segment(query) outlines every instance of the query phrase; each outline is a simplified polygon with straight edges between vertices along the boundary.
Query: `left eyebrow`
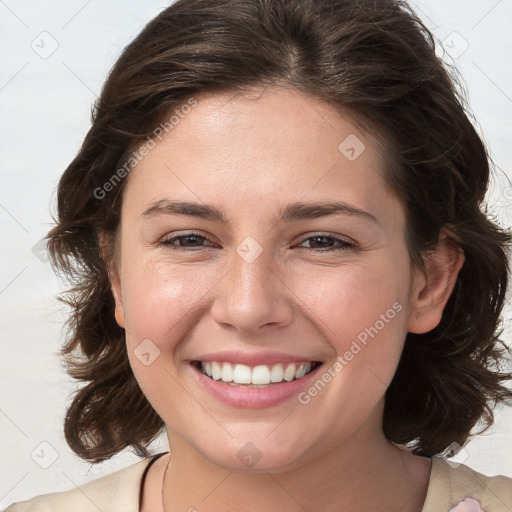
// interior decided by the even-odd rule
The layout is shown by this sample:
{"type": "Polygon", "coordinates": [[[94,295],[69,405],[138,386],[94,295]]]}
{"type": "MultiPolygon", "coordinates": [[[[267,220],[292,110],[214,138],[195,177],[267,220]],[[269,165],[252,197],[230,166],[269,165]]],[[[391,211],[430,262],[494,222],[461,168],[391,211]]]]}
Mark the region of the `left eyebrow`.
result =
{"type": "MultiPolygon", "coordinates": [[[[332,201],[330,202],[316,202],[310,203],[298,202],[289,204],[285,208],[280,210],[278,215],[274,222],[288,222],[302,220],[314,219],[330,215],[343,214],[350,216],[355,216],[379,225],[377,218],[373,214],[341,201],[332,201]]],[[[193,216],[193,217],[220,222],[228,225],[228,221],[223,211],[212,205],[203,204],[186,201],[174,201],[167,199],[161,199],[154,203],[141,214],[142,219],[161,214],[169,214],[193,216]]]]}
{"type": "Polygon", "coordinates": [[[308,203],[298,202],[290,204],[283,210],[280,210],[278,221],[287,222],[295,220],[314,219],[329,215],[342,214],[359,217],[379,225],[377,218],[371,213],[340,201],[333,201],[329,202],[322,202],[308,203]]]}

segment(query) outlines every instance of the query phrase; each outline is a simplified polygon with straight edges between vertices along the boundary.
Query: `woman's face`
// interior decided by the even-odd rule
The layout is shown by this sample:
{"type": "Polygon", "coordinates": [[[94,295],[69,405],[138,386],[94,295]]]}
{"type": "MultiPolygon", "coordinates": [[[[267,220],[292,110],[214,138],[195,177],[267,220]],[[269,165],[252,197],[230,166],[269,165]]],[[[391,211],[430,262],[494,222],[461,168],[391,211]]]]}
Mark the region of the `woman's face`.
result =
{"type": "Polygon", "coordinates": [[[310,461],[350,438],[373,438],[381,432],[384,393],[396,370],[412,317],[410,293],[422,280],[411,268],[404,237],[405,211],[383,181],[384,161],[372,140],[353,123],[319,100],[291,90],[272,88],[246,96],[229,94],[196,95],[197,105],[185,111],[171,133],[156,144],[132,171],[124,194],[120,232],[120,254],[114,286],[117,322],[125,328],[130,363],[144,393],[168,427],[169,442],[188,446],[219,466],[244,470],[285,470],[310,461]],[[293,381],[293,362],[322,362],[310,374],[293,381]],[[223,372],[219,381],[202,374],[195,361],[222,363],[215,371],[223,372]],[[237,378],[258,382],[279,381],[260,388],[228,384],[233,370],[237,378]],[[327,207],[335,201],[340,208],[327,207]]]}

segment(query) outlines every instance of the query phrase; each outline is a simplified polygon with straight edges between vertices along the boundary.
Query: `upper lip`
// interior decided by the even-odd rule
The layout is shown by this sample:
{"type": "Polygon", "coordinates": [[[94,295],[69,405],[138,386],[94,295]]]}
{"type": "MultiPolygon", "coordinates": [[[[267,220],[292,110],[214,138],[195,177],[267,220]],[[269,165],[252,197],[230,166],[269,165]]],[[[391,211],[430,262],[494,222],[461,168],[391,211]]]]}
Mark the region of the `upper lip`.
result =
{"type": "Polygon", "coordinates": [[[276,352],[262,351],[255,353],[251,353],[240,351],[219,351],[219,352],[203,354],[194,359],[194,361],[211,362],[228,362],[232,364],[243,364],[248,366],[267,365],[279,363],[291,363],[316,361],[321,362],[317,358],[305,356],[300,356],[289,354],[276,352]]]}

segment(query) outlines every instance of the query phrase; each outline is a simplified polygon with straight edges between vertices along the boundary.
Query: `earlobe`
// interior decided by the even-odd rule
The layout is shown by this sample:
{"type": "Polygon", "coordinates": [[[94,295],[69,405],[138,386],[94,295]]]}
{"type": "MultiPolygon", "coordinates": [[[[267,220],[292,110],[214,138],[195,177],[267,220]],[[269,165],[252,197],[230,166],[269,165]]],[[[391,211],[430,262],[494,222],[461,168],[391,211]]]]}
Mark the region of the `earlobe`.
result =
{"type": "Polygon", "coordinates": [[[119,274],[112,260],[108,257],[106,249],[108,243],[106,234],[100,234],[99,241],[102,252],[102,256],[106,266],[111,290],[115,303],[114,314],[116,321],[120,327],[125,328],[125,322],[124,309],[122,301],[122,294],[119,274]]]}
{"type": "Polygon", "coordinates": [[[414,333],[426,333],[435,328],[441,320],[444,308],[455,286],[459,272],[465,260],[464,252],[460,246],[444,232],[440,236],[437,249],[425,256],[425,274],[418,269],[415,274],[410,304],[408,324],[408,331],[414,333]]]}
{"type": "Polygon", "coordinates": [[[120,282],[117,272],[114,276],[110,271],[109,274],[112,293],[114,297],[115,303],[115,308],[114,312],[115,318],[117,322],[120,327],[125,328],[125,322],[124,309],[122,301],[120,282]]]}

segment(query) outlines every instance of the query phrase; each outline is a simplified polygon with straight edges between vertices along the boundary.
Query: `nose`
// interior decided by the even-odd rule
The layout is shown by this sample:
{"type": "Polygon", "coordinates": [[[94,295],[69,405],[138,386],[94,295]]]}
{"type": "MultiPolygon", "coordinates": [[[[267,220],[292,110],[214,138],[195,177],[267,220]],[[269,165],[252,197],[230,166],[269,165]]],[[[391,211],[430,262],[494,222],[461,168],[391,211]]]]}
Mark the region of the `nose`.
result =
{"type": "Polygon", "coordinates": [[[233,260],[230,268],[215,288],[216,292],[215,300],[211,310],[211,314],[216,322],[225,327],[230,326],[244,333],[255,333],[264,328],[275,327],[283,327],[291,322],[293,317],[293,291],[286,285],[284,275],[277,270],[270,259],[266,257],[264,252],[252,262],[247,261],[237,253],[234,254],[233,260]]]}

